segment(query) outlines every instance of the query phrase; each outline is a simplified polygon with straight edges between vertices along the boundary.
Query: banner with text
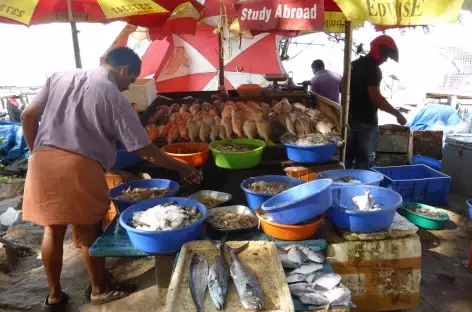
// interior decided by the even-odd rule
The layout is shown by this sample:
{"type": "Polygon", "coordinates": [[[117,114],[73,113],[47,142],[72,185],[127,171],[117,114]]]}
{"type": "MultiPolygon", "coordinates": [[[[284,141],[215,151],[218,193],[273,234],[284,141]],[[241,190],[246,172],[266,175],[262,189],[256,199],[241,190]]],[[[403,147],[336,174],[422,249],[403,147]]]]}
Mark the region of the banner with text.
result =
{"type": "Polygon", "coordinates": [[[425,25],[456,22],[459,15],[464,0],[334,0],[341,9],[348,20],[366,20],[374,24],[383,25],[425,25]]]}
{"type": "Polygon", "coordinates": [[[322,30],[324,19],[324,0],[250,0],[234,4],[241,28],[240,29],[258,31],[281,30],[297,31],[302,30],[322,30]]]}

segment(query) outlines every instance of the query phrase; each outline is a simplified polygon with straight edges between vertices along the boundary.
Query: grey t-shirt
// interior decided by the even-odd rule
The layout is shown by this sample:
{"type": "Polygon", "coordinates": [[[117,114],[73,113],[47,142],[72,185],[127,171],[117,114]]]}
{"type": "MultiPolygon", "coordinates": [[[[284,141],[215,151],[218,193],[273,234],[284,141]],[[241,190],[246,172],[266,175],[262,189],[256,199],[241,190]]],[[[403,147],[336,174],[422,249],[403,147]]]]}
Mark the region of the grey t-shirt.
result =
{"type": "Polygon", "coordinates": [[[91,71],[77,70],[70,72],[57,73],[48,78],[45,85],[35,97],[31,103],[39,105],[42,117],[35,143],[35,148],[46,146],[58,148],[85,156],[98,161],[105,170],[109,170],[114,164],[116,157],[116,144],[119,140],[128,151],[134,151],[151,143],[135,111],[119,90],[114,75],[106,69],[101,67],[91,71]]]}

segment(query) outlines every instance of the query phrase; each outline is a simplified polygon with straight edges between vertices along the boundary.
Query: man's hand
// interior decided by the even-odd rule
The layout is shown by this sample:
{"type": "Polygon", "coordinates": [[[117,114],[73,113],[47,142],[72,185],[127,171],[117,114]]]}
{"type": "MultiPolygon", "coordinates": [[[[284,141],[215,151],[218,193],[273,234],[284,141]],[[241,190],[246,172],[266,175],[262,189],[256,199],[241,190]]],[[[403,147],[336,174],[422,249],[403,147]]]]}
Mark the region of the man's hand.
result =
{"type": "Polygon", "coordinates": [[[402,124],[402,126],[406,124],[407,122],[406,118],[399,112],[398,113],[396,117],[397,117],[397,121],[401,126],[402,124]]]}
{"type": "Polygon", "coordinates": [[[184,182],[187,184],[200,184],[203,179],[203,176],[201,171],[192,167],[193,166],[185,165],[185,166],[180,172],[179,170],[179,174],[184,182]]]}

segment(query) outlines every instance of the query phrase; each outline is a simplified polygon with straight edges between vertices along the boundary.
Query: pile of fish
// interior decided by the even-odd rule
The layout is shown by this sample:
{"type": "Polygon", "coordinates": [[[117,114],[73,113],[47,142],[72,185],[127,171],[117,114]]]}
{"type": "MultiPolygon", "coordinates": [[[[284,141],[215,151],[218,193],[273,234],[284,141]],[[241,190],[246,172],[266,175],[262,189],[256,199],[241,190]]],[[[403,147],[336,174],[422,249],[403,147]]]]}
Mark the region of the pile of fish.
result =
{"type": "Polygon", "coordinates": [[[331,305],[349,306],[351,302],[351,293],[349,289],[341,284],[341,276],[335,273],[326,273],[322,271],[325,260],[325,256],[319,251],[315,251],[308,247],[299,245],[289,245],[279,249],[279,254],[283,267],[288,270],[294,269],[286,274],[287,280],[291,294],[296,297],[303,303],[308,305],[325,306],[327,312],[331,305]]]}
{"type": "Polygon", "coordinates": [[[170,106],[162,105],[158,106],[148,121],[148,126],[159,126],[159,137],[167,138],[167,143],[171,144],[177,141],[194,141],[198,139],[203,142],[215,141],[221,139],[230,139],[234,137],[243,138],[254,138],[258,137],[265,140],[268,145],[272,144],[272,140],[279,140],[283,134],[302,135],[316,132],[326,134],[333,132],[335,125],[321,111],[309,108],[299,103],[290,104],[286,98],[278,102],[274,101],[270,104],[262,102],[247,101],[243,102],[222,101],[216,100],[212,103],[194,101],[192,104],[174,104],[170,106]]]}
{"type": "Polygon", "coordinates": [[[331,144],[336,143],[340,141],[340,136],[333,132],[328,134],[316,133],[312,133],[304,134],[300,135],[286,134],[281,138],[284,142],[292,145],[303,146],[313,146],[331,144]]]}
{"type": "Polygon", "coordinates": [[[189,284],[192,297],[198,312],[203,312],[203,306],[206,290],[208,288],[213,303],[218,310],[224,309],[228,287],[229,276],[233,280],[241,302],[244,308],[250,310],[260,310],[264,308],[263,291],[256,277],[247,266],[246,267],[236,255],[247,247],[248,243],[236,249],[234,249],[225,244],[225,240],[214,243],[219,252],[214,261],[209,267],[205,258],[197,254],[194,254],[191,261],[190,269],[189,284]],[[224,257],[224,248],[230,253],[231,261],[229,268],[224,257]]]}
{"type": "Polygon", "coordinates": [[[270,182],[262,181],[258,181],[249,184],[247,188],[255,192],[266,194],[277,194],[282,192],[296,185],[290,183],[277,181],[268,181],[270,182]]]}
{"type": "Polygon", "coordinates": [[[201,219],[201,215],[197,208],[193,207],[177,205],[174,203],[166,203],[168,204],[158,205],[145,211],[134,212],[130,225],[136,229],[148,231],[167,231],[172,230],[190,225],[201,219]]]}
{"type": "Polygon", "coordinates": [[[158,198],[170,193],[172,190],[169,188],[137,188],[131,189],[131,187],[129,187],[116,197],[116,199],[121,200],[142,200],[149,199],[158,198]]]}
{"type": "Polygon", "coordinates": [[[351,183],[360,183],[362,182],[358,180],[351,176],[343,176],[339,177],[335,177],[331,178],[333,181],[334,182],[351,183]]]}
{"type": "Polygon", "coordinates": [[[212,225],[221,229],[229,230],[240,229],[250,227],[257,225],[257,221],[256,221],[249,215],[240,214],[231,212],[219,212],[217,213],[211,213],[208,217],[208,222],[212,225]]]}

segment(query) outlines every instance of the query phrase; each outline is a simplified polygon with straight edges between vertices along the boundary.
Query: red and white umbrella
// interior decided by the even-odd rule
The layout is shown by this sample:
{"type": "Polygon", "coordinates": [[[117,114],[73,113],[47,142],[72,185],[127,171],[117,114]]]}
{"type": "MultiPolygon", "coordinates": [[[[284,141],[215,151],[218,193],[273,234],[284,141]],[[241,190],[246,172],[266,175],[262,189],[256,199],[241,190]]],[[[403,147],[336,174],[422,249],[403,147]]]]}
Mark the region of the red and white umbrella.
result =
{"type": "MultiPolygon", "coordinates": [[[[218,90],[218,68],[219,64],[218,45],[218,36],[214,32],[214,27],[201,24],[194,35],[176,34],[163,40],[150,41],[146,37],[136,41],[136,34],[129,35],[129,31],[124,31],[121,37],[115,41],[115,45],[126,45],[136,51],[142,58],[142,70],[140,78],[154,78],[156,82],[156,89],[160,92],[181,92],[218,90]],[[125,40],[122,36],[127,36],[125,40]]],[[[226,89],[234,89],[243,84],[258,84],[265,87],[268,83],[262,75],[267,74],[285,74],[284,70],[278,55],[277,43],[280,38],[278,35],[270,33],[261,33],[249,40],[231,37],[226,51],[224,73],[226,89]]]]}

